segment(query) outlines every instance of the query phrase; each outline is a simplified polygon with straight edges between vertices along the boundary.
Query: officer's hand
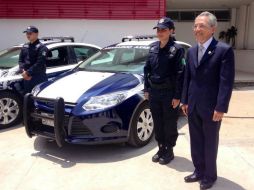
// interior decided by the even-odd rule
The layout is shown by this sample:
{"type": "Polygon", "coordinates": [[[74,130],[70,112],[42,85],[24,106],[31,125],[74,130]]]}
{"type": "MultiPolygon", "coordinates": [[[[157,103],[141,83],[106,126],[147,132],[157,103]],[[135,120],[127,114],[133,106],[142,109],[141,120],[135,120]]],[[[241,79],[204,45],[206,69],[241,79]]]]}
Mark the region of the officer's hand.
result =
{"type": "Polygon", "coordinates": [[[144,96],[146,100],[149,100],[149,93],[148,92],[144,92],[144,96]]]}
{"type": "Polygon", "coordinates": [[[175,110],[176,106],[177,108],[180,103],[180,99],[173,99],[172,101],[172,105],[175,110]]]}
{"type": "Polygon", "coordinates": [[[224,114],[225,113],[221,112],[214,111],[213,120],[214,121],[216,122],[221,121],[224,115],[224,114]]]}
{"type": "Polygon", "coordinates": [[[27,71],[23,71],[22,76],[24,80],[31,80],[32,77],[28,75],[27,71]]]}
{"type": "Polygon", "coordinates": [[[184,104],[185,105],[181,105],[183,106],[181,107],[184,114],[185,115],[187,116],[188,114],[188,105],[184,104]]]}

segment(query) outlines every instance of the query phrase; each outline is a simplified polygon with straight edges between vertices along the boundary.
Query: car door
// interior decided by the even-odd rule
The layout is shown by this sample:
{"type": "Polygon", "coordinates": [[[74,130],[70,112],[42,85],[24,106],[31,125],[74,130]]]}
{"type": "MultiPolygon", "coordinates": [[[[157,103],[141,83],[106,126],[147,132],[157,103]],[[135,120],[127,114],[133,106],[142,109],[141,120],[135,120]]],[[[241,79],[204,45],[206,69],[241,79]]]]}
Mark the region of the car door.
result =
{"type": "Polygon", "coordinates": [[[47,69],[47,75],[49,79],[52,78],[53,78],[61,74],[62,73],[74,68],[77,64],[77,62],[72,59],[70,51],[71,51],[69,47],[67,46],[59,46],[61,47],[56,47],[48,50],[46,61],[47,69]]]}

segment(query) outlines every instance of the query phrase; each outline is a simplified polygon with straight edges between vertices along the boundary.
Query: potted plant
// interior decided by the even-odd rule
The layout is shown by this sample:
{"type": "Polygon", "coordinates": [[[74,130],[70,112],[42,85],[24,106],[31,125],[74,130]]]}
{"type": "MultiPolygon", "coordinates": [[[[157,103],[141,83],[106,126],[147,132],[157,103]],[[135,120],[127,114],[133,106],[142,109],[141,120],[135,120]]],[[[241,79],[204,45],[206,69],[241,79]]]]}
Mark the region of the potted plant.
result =
{"type": "Polygon", "coordinates": [[[232,27],[228,29],[227,32],[223,31],[220,32],[219,37],[220,40],[225,40],[225,42],[229,44],[233,47],[235,47],[235,38],[237,35],[237,28],[234,26],[230,26],[232,27]]]}

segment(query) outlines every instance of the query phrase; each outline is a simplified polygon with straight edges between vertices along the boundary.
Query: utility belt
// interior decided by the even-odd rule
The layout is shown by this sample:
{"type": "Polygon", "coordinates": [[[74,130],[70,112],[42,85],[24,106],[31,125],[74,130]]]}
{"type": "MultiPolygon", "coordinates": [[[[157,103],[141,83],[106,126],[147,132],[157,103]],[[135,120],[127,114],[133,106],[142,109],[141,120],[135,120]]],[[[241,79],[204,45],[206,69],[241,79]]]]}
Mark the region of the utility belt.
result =
{"type": "Polygon", "coordinates": [[[175,89],[175,84],[174,80],[173,80],[170,78],[165,79],[164,82],[160,83],[156,83],[152,82],[150,78],[148,78],[148,80],[149,84],[152,89],[158,89],[158,90],[162,89],[166,89],[171,90],[175,89]]]}

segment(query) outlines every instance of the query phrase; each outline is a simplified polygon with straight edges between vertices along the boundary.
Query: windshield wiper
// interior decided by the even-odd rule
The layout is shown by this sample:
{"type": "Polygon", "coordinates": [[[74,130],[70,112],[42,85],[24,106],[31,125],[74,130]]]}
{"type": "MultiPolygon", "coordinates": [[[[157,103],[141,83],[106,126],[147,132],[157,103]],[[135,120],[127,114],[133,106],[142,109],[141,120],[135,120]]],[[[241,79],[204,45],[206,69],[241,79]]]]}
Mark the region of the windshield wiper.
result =
{"type": "Polygon", "coordinates": [[[6,67],[0,66],[0,69],[9,69],[11,67],[6,67]]]}

